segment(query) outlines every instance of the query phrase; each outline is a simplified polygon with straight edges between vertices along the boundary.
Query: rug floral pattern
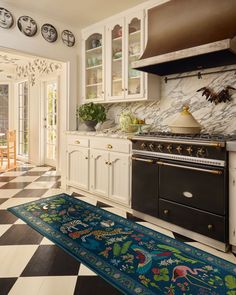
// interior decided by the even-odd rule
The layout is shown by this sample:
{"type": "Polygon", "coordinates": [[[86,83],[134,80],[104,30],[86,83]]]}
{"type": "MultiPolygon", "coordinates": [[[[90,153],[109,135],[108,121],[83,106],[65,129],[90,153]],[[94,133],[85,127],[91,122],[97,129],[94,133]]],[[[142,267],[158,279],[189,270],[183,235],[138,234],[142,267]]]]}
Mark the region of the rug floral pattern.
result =
{"type": "Polygon", "coordinates": [[[214,256],[149,229],[65,194],[55,196],[9,208],[10,211],[22,219],[42,234],[50,239],[116,287],[125,294],[196,295],[224,295],[236,295],[236,265],[230,263],[214,256]]]}

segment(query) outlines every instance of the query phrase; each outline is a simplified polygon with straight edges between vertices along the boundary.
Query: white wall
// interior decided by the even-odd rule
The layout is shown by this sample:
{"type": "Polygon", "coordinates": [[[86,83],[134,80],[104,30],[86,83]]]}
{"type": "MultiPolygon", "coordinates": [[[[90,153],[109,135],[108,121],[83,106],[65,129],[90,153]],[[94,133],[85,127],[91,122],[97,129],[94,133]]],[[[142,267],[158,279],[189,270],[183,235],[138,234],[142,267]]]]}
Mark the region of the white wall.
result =
{"type": "Polygon", "coordinates": [[[70,27],[70,26],[35,14],[25,10],[19,10],[8,4],[3,1],[0,1],[0,7],[4,7],[10,11],[13,14],[15,22],[13,27],[9,29],[0,28],[0,50],[5,49],[15,50],[19,52],[32,55],[51,59],[61,61],[68,63],[69,87],[67,94],[63,99],[68,101],[65,112],[67,119],[66,125],[63,129],[73,129],[75,126],[75,108],[77,100],[77,60],[78,42],[76,28],[70,27]],[[37,22],[38,30],[36,36],[28,37],[20,32],[16,24],[18,17],[23,15],[29,15],[37,22]],[[50,23],[54,25],[58,32],[58,40],[54,43],[49,43],[41,36],[40,29],[44,23],[50,23]],[[69,29],[75,34],[77,42],[74,47],[67,47],[62,41],[60,37],[61,33],[65,29],[69,29]]]}
{"type": "MultiPolygon", "coordinates": [[[[77,79],[77,53],[79,50],[79,44],[77,29],[70,26],[70,25],[61,23],[30,12],[26,10],[21,10],[0,0],[0,7],[4,7],[12,13],[14,17],[14,26],[9,29],[0,28],[0,50],[14,53],[16,51],[21,54],[31,55],[64,62],[63,68],[63,72],[61,76],[60,93],[60,103],[59,126],[60,130],[59,137],[59,144],[58,149],[60,152],[60,156],[58,170],[65,165],[65,159],[66,141],[64,131],[75,129],[76,124],[75,115],[76,110],[78,86],[77,79]],[[38,26],[38,31],[36,35],[32,37],[28,37],[20,32],[17,26],[17,18],[23,15],[29,15],[35,20],[38,26]],[[58,40],[54,43],[48,43],[41,35],[40,28],[45,23],[50,23],[54,25],[58,32],[58,40]],[[76,39],[76,43],[74,47],[68,47],[61,41],[61,32],[66,29],[71,30],[74,34],[76,39]]],[[[30,109],[35,111],[30,114],[31,120],[31,141],[38,141],[38,133],[34,132],[35,128],[39,129],[40,123],[39,116],[35,116],[39,106],[39,100],[35,98],[35,101],[31,100],[30,104],[34,107],[30,109]]],[[[32,151],[31,149],[31,161],[36,164],[40,164],[38,155],[39,149],[35,144],[32,151]]],[[[39,87],[30,87],[31,96],[37,98],[40,94],[39,87]]]]}

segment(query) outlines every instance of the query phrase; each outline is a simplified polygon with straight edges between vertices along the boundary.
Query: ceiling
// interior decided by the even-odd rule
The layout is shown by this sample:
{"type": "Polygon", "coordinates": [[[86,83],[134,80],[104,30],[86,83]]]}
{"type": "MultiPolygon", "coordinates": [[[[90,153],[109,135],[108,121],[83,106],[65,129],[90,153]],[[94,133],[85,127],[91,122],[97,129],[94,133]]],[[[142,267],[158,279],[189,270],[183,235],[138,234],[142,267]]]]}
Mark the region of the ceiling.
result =
{"type": "Polygon", "coordinates": [[[4,0],[5,3],[14,5],[18,9],[30,11],[37,14],[59,21],[63,23],[82,28],[106,18],[115,14],[123,11],[134,6],[147,1],[148,0],[68,0],[42,0],[38,1],[26,0],[4,0]]]}

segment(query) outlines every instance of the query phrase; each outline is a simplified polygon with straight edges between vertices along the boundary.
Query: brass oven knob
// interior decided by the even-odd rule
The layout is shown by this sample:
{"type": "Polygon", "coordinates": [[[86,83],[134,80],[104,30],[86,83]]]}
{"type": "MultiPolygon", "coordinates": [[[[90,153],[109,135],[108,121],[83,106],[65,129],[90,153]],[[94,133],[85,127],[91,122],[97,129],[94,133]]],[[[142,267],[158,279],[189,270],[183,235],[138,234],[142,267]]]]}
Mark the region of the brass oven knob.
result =
{"type": "Polygon", "coordinates": [[[150,150],[154,151],[152,150],[154,150],[154,145],[155,144],[151,143],[149,145],[150,150]]]}
{"type": "Polygon", "coordinates": [[[162,152],[164,147],[164,146],[160,144],[159,143],[157,147],[160,152],[162,152]]]}
{"type": "Polygon", "coordinates": [[[169,214],[169,210],[165,209],[164,212],[165,215],[168,215],[169,214]]]}
{"type": "Polygon", "coordinates": [[[180,155],[183,149],[181,145],[180,145],[176,147],[176,151],[177,150],[180,155]]]}
{"type": "Polygon", "coordinates": [[[197,152],[197,156],[203,157],[206,153],[206,150],[202,147],[200,148],[198,148],[197,152]]]}
{"type": "Polygon", "coordinates": [[[172,153],[173,147],[170,143],[167,147],[167,150],[170,152],[168,153],[172,153]]]}
{"type": "Polygon", "coordinates": [[[210,232],[213,228],[213,225],[212,224],[208,224],[208,229],[210,232]]]}
{"type": "Polygon", "coordinates": [[[190,146],[186,148],[186,150],[190,156],[192,154],[193,150],[192,146],[190,146]]]}
{"type": "Polygon", "coordinates": [[[148,148],[147,147],[146,143],[142,143],[141,146],[142,149],[148,148]]]}

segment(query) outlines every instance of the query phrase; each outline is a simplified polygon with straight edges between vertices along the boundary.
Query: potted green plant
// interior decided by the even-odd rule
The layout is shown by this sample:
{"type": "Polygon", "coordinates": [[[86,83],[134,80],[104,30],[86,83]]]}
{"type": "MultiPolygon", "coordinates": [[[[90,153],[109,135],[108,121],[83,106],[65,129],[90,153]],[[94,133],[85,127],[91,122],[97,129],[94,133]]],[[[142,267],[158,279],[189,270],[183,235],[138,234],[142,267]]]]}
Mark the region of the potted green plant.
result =
{"type": "Polygon", "coordinates": [[[94,131],[95,129],[96,124],[99,122],[104,122],[106,119],[105,107],[103,105],[99,104],[95,104],[92,102],[91,102],[79,106],[77,109],[77,118],[78,118],[84,122],[90,131],[94,131]]]}

